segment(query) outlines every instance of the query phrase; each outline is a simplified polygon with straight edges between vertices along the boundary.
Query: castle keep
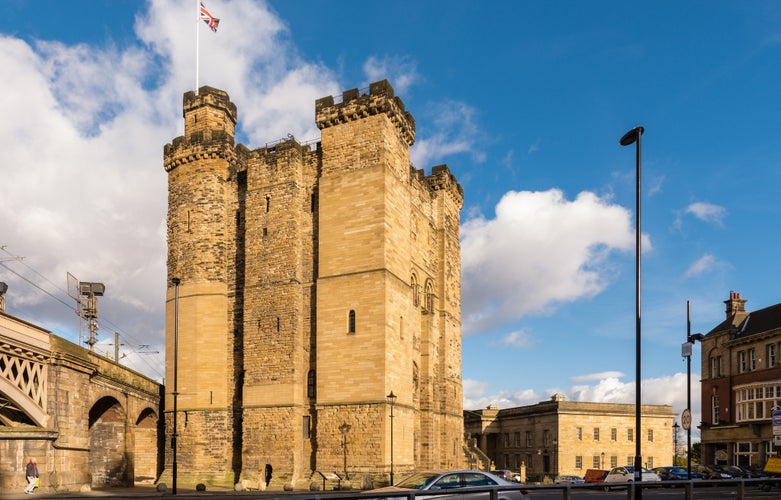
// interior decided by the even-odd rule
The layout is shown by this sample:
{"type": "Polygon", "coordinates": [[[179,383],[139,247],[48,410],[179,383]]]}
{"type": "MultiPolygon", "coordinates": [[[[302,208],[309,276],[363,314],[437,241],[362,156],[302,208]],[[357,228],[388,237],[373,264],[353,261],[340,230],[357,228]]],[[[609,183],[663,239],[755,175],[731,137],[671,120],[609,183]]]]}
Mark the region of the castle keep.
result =
{"type": "Polygon", "coordinates": [[[435,167],[428,176],[410,165],[410,147],[415,141],[415,121],[387,81],[372,83],[367,94],[355,89],[315,101],[315,119],[322,138],[316,145],[302,144],[291,138],[253,150],[233,142],[238,110],[224,91],[206,87],[184,94],[185,134],[164,147],[164,165],[169,181],[166,335],[166,473],[170,481],[173,404],[177,399],[177,455],[179,483],[264,484],[264,470],[271,465],[273,484],[307,484],[315,471],[336,472],[354,481],[369,476],[382,482],[415,469],[463,466],[459,217],[464,191],[445,165],[435,167]],[[173,395],[175,353],[177,364],[177,395],[173,395]],[[386,396],[393,392],[398,398],[391,408],[386,396]]]}

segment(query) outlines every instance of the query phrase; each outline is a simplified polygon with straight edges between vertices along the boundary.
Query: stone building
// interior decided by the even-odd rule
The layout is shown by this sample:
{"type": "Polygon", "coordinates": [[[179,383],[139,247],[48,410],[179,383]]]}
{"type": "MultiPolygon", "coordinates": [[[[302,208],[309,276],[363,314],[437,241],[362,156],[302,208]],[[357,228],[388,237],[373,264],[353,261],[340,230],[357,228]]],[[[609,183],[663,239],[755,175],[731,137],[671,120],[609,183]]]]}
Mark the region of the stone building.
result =
{"type": "MultiPolygon", "coordinates": [[[[238,111],[226,92],[208,87],[184,94],[184,135],[164,147],[164,166],[169,179],[166,390],[167,434],[171,437],[173,404],[178,404],[177,455],[179,481],[264,487],[268,466],[273,484],[307,485],[315,471],[336,472],[356,482],[368,477],[383,482],[393,474],[420,468],[461,466],[463,459],[459,220],[464,191],[446,166],[436,166],[428,176],[410,164],[410,147],[415,139],[415,121],[387,81],[379,81],[364,92],[354,89],[315,101],[315,118],[322,139],[315,144],[302,144],[291,137],[253,150],[233,142],[238,111]],[[390,392],[398,398],[389,406],[390,392]]],[[[173,450],[167,449],[165,477],[170,478],[173,450]]]]}
{"type": "Polygon", "coordinates": [[[781,437],[774,432],[773,414],[781,408],[781,307],[780,303],[752,312],[745,311],[745,301],[740,293],[732,291],[726,303],[726,319],[702,337],[701,386],[702,421],[700,425],[702,462],[708,463],[764,467],[768,457],[776,456],[781,448],[781,437]]]}
{"type": "MultiPolygon", "coordinates": [[[[523,465],[527,478],[531,481],[544,481],[546,477],[552,479],[557,475],[573,475],[583,477],[587,469],[609,469],[616,466],[633,465],[636,448],[635,423],[635,404],[596,403],[567,401],[565,396],[556,393],[550,400],[533,405],[504,409],[493,407],[475,411],[464,411],[465,432],[479,443],[479,447],[493,462],[495,468],[519,471],[523,465]]],[[[640,438],[644,466],[648,468],[671,465],[674,457],[673,426],[675,416],[670,405],[642,405],[641,412],[642,429],[640,438]]]]}

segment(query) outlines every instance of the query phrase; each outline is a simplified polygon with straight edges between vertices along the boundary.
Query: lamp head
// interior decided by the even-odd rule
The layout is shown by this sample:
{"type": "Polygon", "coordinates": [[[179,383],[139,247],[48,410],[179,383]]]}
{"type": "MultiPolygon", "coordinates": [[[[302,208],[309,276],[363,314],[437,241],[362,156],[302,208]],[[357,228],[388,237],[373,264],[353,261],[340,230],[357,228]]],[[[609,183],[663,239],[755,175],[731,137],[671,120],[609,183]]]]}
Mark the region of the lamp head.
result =
{"type": "Polygon", "coordinates": [[[392,391],[386,396],[388,404],[392,405],[390,406],[394,405],[397,399],[397,397],[392,391]]]}
{"type": "Polygon", "coordinates": [[[631,130],[626,133],[620,140],[620,145],[625,146],[630,145],[636,142],[644,132],[644,127],[638,126],[631,130]]]}

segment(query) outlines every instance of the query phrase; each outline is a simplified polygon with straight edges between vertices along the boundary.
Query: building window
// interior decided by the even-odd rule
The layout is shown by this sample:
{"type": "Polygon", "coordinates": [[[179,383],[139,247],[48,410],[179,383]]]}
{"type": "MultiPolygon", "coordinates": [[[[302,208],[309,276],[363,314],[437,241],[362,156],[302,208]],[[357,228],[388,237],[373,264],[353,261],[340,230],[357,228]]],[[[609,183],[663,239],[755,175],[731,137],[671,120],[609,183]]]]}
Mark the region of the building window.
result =
{"type": "Polygon", "coordinates": [[[714,425],[718,425],[720,421],[719,408],[719,395],[712,395],[712,420],[714,425]]]}
{"type": "Polygon", "coordinates": [[[648,457],[647,459],[646,468],[651,469],[655,468],[654,467],[654,464],[653,457],[648,457]]]}
{"type": "Polygon", "coordinates": [[[307,397],[312,399],[316,397],[316,377],[315,370],[309,370],[307,377],[307,397]]]}
{"type": "Polygon", "coordinates": [[[354,310],[350,310],[349,312],[348,319],[348,333],[352,334],[356,333],[356,314],[354,310]]]}
{"type": "Polygon", "coordinates": [[[582,440],[582,427],[577,427],[576,430],[576,439],[578,440],[582,440]]]}
{"type": "Polygon", "coordinates": [[[627,456],[626,466],[633,466],[634,464],[634,457],[632,456],[627,456]]]}
{"type": "Polygon", "coordinates": [[[575,459],[575,469],[577,469],[581,470],[583,467],[582,456],[576,456],[575,459]]]}
{"type": "Polygon", "coordinates": [[[617,467],[617,456],[611,456],[610,459],[610,467],[612,468],[617,467]]]}
{"type": "Polygon", "coordinates": [[[627,431],[627,439],[629,442],[633,442],[633,430],[635,429],[629,428],[627,431]]]}
{"type": "Polygon", "coordinates": [[[420,305],[419,294],[419,287],[416,275],[412,273],[411,280],[411,289],[413,306],[416,308],[420,305]]]}
{"type": "Polygon", "coordinates": [[[303,416],[303,435],[305,439],[309,439],[311,436],[311,417],[307,415],[303,416]]]}
{"type": "Polygon", "coordinates": [[[736,422],[742,422],[756,420],[768,420],[772,418],[773,408],[781,408],[781,385],[777,384],[767,384],[763,385],[756,385],[749,387],[739,387],[735,389],[736,422]]]}
{"type": "Polygon", "coordinates": [[[600,469],[600,458],[598,455],[594,455],[593,458],[592,464],[592,468],[596,469],[600,469]]]}
{"type": "Polygon", "coordinates": [[[710,378],[714,378],[722,376],[723,371],[722,366],[722,356],[712,356],[710,359],[710,378]]]}
{"type": "Polygon", "coordinates": [[[755,350],[756,349],[752,348],[748,350],[748,370],[751,371],[755,371],[756,369],[756,357],[755,350]]]}
{"type": "Polygon", "coordinates": [[[543,445],[544,447],[548,447],[549,446],[550,438],[550,434],[548,429],[544,429],[543,432],[543,445]]]}
{"type": "Polygon", "coordinates": [[[599,428],[594,428],[593,431],[593,436],[594,440],[598,441],[600,439],[599,432],[599,428]]]}
{"type": "Polygon", "coordinates": [[[738,359],[738,373],[745,373],[746,371],[746,351],[738,351],[737,355],[738,359]]]}
{"type": "Polygon", "coordinates": [[[510,435],[509,433],[505,433],[504,436],[504,446],[505,448],[509,448],[510,446],[510,435]]]}
{"type": "Polygon", "coordinates": [[[425,304],[424,308],[426,312],[430,313],[434,313],[434,296],[433,285],[431,280],[427,280],[425,288],[425,304]]]}
{"type": "Polygon", "coordinates": [[[647,438],[649,442],[653,442],[653,429],[648,429],[647,434],[647,438]]]}
{"type": "Polygon", "coordinates": [[[514,435],[514,445],[516,448],[520,448],[521,446],[521,436],[520,432],[515,432],[514,435]]]}
{"type": "MultiPolygon", "coordinates": [[[[533,445],[532,435],[531,431],[526,431],[525,436],[526,443],[526,447],[532,447],[533,445]]],[[[530,461],[529,464],[531,463],[530,461]]]]}
{"type": "Polygon", "coordinates": [[[611,428],[611,441],[617,441],[617,429],[615,428],[611,428]]]}
{"type": "Polygon", "coordinates": [[[769,344],[766,346],[767,352],[767,367],[770,368],[776,365],[777,359],[777,355],[776,344],[769,344]]]}

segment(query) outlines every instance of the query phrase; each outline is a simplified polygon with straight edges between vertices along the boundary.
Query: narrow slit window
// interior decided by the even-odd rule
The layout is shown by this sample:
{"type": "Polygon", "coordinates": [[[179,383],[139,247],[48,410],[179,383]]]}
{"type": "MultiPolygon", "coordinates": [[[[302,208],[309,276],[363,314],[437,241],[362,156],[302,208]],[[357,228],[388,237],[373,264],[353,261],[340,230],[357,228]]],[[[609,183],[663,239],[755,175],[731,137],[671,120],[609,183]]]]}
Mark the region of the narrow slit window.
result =
{"type": "Polygon", "coordinates": [[[348,333],[352,334],[356,333],[356,315],[354,310],[350,310],[349,312],[348,319],[348,333]]]}

